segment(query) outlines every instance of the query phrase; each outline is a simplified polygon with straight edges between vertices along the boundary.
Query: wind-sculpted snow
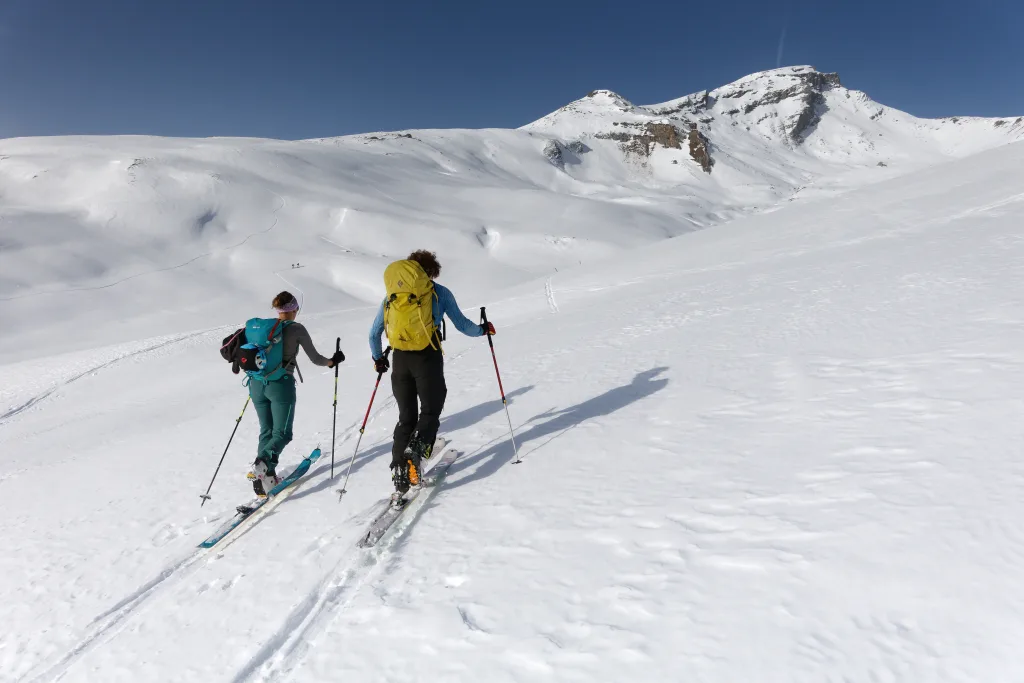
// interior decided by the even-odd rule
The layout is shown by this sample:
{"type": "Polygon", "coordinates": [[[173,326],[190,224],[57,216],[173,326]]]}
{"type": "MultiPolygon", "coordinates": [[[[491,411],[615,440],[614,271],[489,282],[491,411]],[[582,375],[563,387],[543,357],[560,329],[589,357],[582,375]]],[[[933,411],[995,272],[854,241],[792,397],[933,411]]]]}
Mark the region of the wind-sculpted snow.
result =
{"type": "Polygon", "coordinates": [[[485,294],[582,265],[598,263],[635,248],[798,201],[831,196],[1024,137],[1024,118],[919,120],[841,86],[836,76],[798,67],[755,74],[720,88],[659,105],[637,107],[616,94],[600,90],[518,130],[428,130],[293,142],[225,138],[184,140],[142,137],[0,139],[0,312],[7,323],[0,350],[10,360],[34,359],[38,349],[72,351],[237,322],[239,307],[261,308],[282,288],[302,290],[307,312],[340,311],[375,304],[381,295],[380,268],[420,245],[440,251],[449,284],[485,294]]]}

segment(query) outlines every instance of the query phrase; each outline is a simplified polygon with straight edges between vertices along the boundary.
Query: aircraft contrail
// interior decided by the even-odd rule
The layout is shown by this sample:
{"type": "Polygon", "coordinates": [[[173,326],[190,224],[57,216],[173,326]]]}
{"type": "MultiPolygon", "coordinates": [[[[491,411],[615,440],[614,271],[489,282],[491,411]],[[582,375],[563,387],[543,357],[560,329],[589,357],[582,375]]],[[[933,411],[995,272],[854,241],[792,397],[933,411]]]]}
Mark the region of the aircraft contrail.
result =
{"type": "Polygon", "coordinates": [[[786,22],[784,25],[781,32],[778,44],[777,53],[776,66],[777,68],[781,67],[782,60],[788,24],[788,16],[786,22]]]}

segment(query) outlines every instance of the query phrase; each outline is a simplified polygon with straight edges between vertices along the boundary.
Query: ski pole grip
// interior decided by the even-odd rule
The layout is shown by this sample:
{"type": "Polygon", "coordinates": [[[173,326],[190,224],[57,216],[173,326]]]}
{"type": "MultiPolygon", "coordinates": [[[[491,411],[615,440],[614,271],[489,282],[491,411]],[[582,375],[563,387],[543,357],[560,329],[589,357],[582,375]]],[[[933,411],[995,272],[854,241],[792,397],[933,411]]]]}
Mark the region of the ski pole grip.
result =
{"type": "Polygon", "coordinates": [[[340,337],[337,337],[336,342],[336,352],[339,351],[340,351],[340,337]]]}
{"type": "Polygon", "coordinates": [[[481,307],[480,312],[482,323],[486,326],[488,322],[486,314],[486,307],[481,307]]]}

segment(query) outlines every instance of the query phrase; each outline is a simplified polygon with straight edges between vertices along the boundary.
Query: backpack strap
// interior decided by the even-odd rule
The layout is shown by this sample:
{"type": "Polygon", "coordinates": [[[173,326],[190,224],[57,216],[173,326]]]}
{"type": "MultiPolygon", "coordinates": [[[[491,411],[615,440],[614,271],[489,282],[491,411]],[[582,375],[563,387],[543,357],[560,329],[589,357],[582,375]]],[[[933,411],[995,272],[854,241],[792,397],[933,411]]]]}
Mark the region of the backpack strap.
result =
{"type": "MultiPolygon", "coordinates": [[[[441,350],[442,354],[444,353],[441,343],[441,335],[437,329],[432,335],[427,328],[423,319],[422,308],[419,311],[419,319],[425,333],[427,334],[431,348],[435,350],[441,350]],[[435,336],[437,339],[437,344],[435,347],[435,336]]],[[[432,286],[431,291],[433,298],[431,310],[431,317],[433,314],[433,303],[440,301],[436,291],[432,286]]],[[[442,314],[442,325],[444,320],[442,314]]]]}
{"type": "Polygon", "coordinates": [[[271,328],[267,334],[267,339],[265,340],[269,343],[273,337],[276,330],[282,321],[278,319],[271,328]]]}

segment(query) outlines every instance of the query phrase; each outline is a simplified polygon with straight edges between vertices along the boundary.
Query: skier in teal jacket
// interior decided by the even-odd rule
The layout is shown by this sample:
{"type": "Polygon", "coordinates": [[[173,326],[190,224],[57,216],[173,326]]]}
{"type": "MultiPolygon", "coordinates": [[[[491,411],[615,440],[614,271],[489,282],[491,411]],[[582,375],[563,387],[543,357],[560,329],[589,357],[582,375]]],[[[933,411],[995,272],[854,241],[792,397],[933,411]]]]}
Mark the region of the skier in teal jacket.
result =
{"type": "Polygon", "coordinates": [[[263,496],[280,481],[276,471],[281,452],[292,439],[292,427],[295,414],[296,398],[296,385],[294,376],[297,369],[298,351],[300,346],[314,365],[331,368],[344,360],[344,354],[339,351],[329,358],[322,355],[317,351],[306,328],[295,321],[299,308],[298,301],[290,292],[284,291],[276,296],[272,304],[284,326],[282,345],[283,358],[281,366],[284,372],[279,378],[267,382],[249,381],[250,397],[259,419],[260,431],[256,460],[249,475],[256,495],[263,496]]]}

